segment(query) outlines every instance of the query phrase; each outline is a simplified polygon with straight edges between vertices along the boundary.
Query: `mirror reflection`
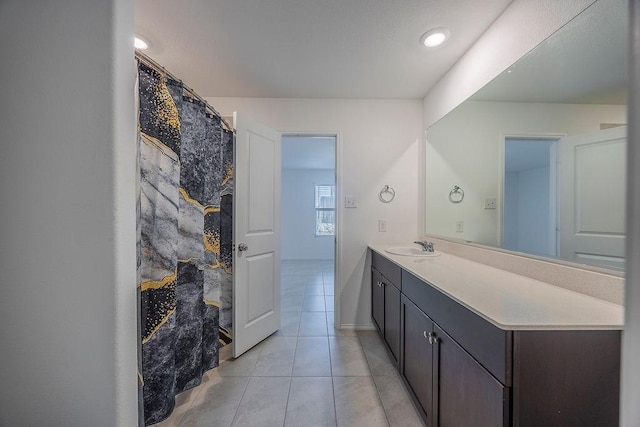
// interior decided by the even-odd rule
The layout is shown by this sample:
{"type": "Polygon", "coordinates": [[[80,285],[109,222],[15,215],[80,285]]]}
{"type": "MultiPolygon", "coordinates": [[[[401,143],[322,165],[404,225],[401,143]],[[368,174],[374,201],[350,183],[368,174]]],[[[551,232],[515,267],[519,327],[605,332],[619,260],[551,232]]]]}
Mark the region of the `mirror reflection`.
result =
{"type": "Polygon", "coordinates": [[[523,58],[430,128],[427,133],[426,154],[426,234],[494,246],[519,252],[619,270],[624,270],[624,219],[625,197],[627,25],[626,2],[615,0],[599,0],[523,58]],[[456,186],[465,192],[463,200],[454,203],[449,196],[456,186]]]}

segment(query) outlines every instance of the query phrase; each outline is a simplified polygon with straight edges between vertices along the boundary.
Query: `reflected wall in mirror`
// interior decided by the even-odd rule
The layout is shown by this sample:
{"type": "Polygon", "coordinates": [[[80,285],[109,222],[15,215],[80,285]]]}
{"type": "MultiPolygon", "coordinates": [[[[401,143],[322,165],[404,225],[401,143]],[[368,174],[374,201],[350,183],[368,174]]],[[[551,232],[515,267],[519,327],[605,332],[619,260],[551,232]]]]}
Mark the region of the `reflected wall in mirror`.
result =
{"type": "Polygon", "coordinates": [[[599,0],[429,129],[426,144],[426,234],[498,247],[519,252],[619,270],[624,270],[624,232],[626,137],[627,2],[618,0],[599,0]],[[461,203],[450,203],[449,194],[455,185],[463,189],[465,196],[461,203]]]}

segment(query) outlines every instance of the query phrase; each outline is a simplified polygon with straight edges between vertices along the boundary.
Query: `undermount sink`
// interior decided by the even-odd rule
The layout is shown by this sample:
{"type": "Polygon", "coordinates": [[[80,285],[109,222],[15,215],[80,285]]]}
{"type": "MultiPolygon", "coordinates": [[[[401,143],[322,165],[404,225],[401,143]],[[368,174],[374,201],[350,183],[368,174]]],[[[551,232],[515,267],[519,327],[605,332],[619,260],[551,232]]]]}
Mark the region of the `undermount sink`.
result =
{"type": "Polygon", "coordinates": [[[386,252],[393,254],[405,256],[424,257],[434,257],[440,255],[440,251],[429,252],[425,251],[420,248],[412,247],[400,246],[395,247],[386,248],[386,252]]]}

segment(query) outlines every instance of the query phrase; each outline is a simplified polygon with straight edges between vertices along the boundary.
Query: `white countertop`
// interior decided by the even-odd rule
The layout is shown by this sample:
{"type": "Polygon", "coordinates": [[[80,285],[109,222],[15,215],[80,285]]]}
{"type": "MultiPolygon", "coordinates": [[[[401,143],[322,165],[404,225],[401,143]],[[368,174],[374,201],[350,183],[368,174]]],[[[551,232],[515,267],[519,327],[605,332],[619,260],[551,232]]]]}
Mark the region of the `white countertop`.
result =
{"type": "Polygon", "coordinates": [[[371,244],[370,248],[417,277],[429,282],[434,287],[501,329],[510,330],[550,330],[623,329],[624,314],[623,306],[612,303],[472,261],[445,253],[435,257],[415,257],[390,254],[384,250],[394,245],[385,245],[371,244]]]}

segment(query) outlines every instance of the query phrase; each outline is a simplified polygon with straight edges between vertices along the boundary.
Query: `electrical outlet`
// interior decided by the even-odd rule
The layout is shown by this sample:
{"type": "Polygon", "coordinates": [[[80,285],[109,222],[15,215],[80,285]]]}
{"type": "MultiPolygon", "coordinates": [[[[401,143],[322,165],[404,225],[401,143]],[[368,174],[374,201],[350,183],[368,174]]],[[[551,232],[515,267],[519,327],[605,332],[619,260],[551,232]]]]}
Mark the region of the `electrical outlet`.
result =
{"type": "Polygon", "coordinates": [[[357,197],[353,196],[346,196],[345,199],[345,208],[357,208],[358,204],[358,202],[357,197]]]}
{"type": "Polygon", "coordinates": [[[462,221],[456,221],[456,233],[462,233],[464,230],[464,222],[462,221]]]}
{"type": "Polygon", "coordinates": [[[378,220],[378,231],[381,232],[387,232],[387,224],[386,220],[378,220]]]}
{"type": "Polygon", "coordinates": [[[496,198],[486,198],[485,200],[484,209],[496,209],[496,198]]]}

